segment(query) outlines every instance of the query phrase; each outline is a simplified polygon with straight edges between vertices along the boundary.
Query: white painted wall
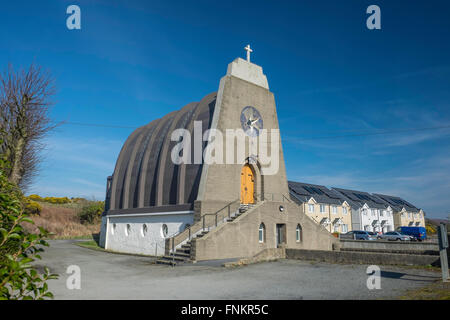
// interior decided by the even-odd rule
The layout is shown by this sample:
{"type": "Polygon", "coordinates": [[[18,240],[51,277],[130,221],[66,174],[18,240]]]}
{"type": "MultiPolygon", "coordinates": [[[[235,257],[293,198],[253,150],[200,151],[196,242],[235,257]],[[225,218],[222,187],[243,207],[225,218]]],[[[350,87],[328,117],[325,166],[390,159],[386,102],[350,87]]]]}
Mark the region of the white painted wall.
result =
{"type": "Polygon", "coordinates": [[[193,212],[173,213],[143,214],[138,214],[134,215],[128,214],[112,216],[107,216],[107,230],[105,240],[105,249],[118,252],[134,253],[141,254],[153,255],[157,254],[159,256],[164,255],[165,241],[162,230],[163,223],[168,226],[168,237],[169,237],[180,231],[184,230],[187,224],[193,225],[193,212]],[[143,234],[143,225],[147,224],[147,232],[143,234]],[[127,225],[130,225],[130,232],[127,232],[127,225]]]}
{"type": "Polygon", "coordinates": [[[378,209],[374,209],[364,205],[365,206],[359,209],[359,214],[361,219],[361,223],[358,230],[375,231],[383,231],[388,232],[388,225],[390,231],[394,231],[394,222],[393,215],[392,211],[388,211],[387,208],[385,212],[381,217],[382,210],[378,209]],[[384,219],[387,222],[382,226],[380,225],[376,230],[373,225],[375,220],[377,220],[381,223],[384,219]],[[372,209],[375,210],[375,214],[372,213],[372,209]],[[370,227],[366,230],[365,226],[369,226],[370,227]],[[385,229],[382,228],[385,227],[385,229]]]}

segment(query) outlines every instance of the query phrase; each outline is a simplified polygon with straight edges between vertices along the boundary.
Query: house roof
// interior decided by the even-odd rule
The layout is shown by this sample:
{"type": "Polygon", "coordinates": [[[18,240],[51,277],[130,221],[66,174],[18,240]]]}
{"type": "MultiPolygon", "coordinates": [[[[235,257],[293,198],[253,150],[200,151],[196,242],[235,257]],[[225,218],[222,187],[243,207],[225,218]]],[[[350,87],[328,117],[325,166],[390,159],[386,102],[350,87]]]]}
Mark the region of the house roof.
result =
{"type": "Polygon", "coordinates": [[[410,203],[400,197],[387,195],[379,194],[375,194],[373,195],[379,198],[386,203],[392,208],[397,211],[401,211],[404,207],[406,211],[411,212],[418,212],[421,210],[416,207],[410,203]]]}
{"type": "Polygon", "coordinates": [[[367,192],[354,190],[345,189],[337,188],[331,188],[340,194],[344,199],[346,199],[350,206],[357,208],[362,208],[366,203],[370,208],[381,209],[386,209],[389,204],[374,195],[367,192]]]}
{"type": "Polygon", "coordinates": [[[333,204],[340,205],[343,203],[343,199],[333,191],[324,186],[305,183],[300,182],[288,181],[288,185],[291,197],[295,202],[299,203],[303,203],[308,202],[311,197],[318,203],[333,204]]]}

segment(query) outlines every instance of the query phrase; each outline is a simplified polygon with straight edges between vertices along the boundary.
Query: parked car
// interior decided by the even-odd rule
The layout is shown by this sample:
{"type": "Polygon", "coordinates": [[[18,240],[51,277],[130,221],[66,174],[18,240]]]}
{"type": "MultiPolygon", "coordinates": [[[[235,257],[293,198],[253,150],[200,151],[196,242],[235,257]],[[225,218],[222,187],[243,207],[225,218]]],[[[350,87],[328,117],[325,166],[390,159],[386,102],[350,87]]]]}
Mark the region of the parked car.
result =
{"type": "Polygon", "coordinates": [[[425,227],[409,227],[403,226],[398,228],[397,227],[397,231],[403,234],[412,236],[414,239],[415,240],[421,241],[426,239],[427,237],[426,231],[425,227]]]}
{"type": "Polygon", "coordinates": [[[406,235],[396,231],[390,231],[392,232],[387,232],[379,236],[380,239],[388,240],[393,241],[399,241],[397,240],[404,241],[408,241],[412,240],[412,237],[408,235],[406,235]]]}
{"type": "Polygon", "coordinates": [[[357,230],[353,230],[344,234],[340,234],[340,238],[345,239],[364,240],[376,240],[376,236],[372,236],[368,231],[357,230]]]}
{"type": "Polygon", "coordinates": [[[367,231],[369,234],[370,235],[376,239],[379,239],[379,235],[382,233],[377,232],[367,231]]]}

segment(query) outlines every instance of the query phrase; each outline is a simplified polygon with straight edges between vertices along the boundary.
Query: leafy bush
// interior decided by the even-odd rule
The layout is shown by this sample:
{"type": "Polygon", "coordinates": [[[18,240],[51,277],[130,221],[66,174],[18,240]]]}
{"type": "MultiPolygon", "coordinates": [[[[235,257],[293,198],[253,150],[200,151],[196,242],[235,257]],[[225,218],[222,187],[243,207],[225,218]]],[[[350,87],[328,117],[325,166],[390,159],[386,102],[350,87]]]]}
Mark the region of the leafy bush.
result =
{"type": "Polygon", "coordinates": [[[39,197],[41,196],[34,194],[32,194],[27,197],[27,198],[34,201],[43,201],[42,197],[39,197]]]}
{"type": "Polygon", "coordinates": [[[52,279],[56,279],[59,275],[53,274],[45,267],[43,274],[39,274],[37,270],[31,263],[37,259],[41,259],[40,252],[44,251],[41,246],[48,246],[48,244],[44,239],[50,234],[39,226],[39,234],[31,234],[25,231],[22,225],[25,222],[33,224],[33,220],[29,218],[24,209],[25,205],[25,200],[21,191],[16,185],[9,182],[4,172],[5,164],[0,158],[0,300],[11,299],[36,299],[53,298],[53,294],[48,289],[47,280],[52,279]]]}
{"type": "Polygon", "coordinates": [[[29,215],[39,215],[42,211],[42,206],[37,202],[29,199],[25,199],[25,213],[29,215]]]}
{"type": "Polygon", "coordinates": [[[101,214],[103,213],[104,209],[104,201],[93,201],[88,204],[84,206],[83,207],[78,215],[81,223],[86,224],[92,224],[98,222],[101,218],[101,214]]]}
{"type": "Polygon", "coordinates": [[[435,234],[437,231],[436,227],[430,224],[426,224],[426,233],[429,234],[435,234]]]}
{"type": "Polygon", "coordinates": [[[45,202],[55,204],[63,204],[70,203],[73,201],[67,197],[46,197],[42,198],[41,196],[34,194],[31,195],[30,194],[27,198],[34,201],[45,202]]]}
{"type": "Polygon", "coordinates": [[[65,197],[46,197],[42,199],[42,201],[54,204],[63,204],[70,203],[71,201],[69,198],[65,197]]]}

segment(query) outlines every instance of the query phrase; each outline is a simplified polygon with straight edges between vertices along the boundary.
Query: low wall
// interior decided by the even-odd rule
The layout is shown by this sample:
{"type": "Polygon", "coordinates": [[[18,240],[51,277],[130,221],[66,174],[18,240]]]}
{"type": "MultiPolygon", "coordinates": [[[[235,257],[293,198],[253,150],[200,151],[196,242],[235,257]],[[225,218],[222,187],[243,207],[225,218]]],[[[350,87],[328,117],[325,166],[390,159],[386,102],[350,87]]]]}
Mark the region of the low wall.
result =
{"type": "Polygon", "coordinates": [[[286,249],[286,258],[289,259],[308,260],[332,263],[357,264],[393,265],[414,265],[423,266],[434,265],[438,266],[440,262],[439,256],[433,255],[401,254],[367,252],[351,251],[333,251],[313,250],[291,249],[286,249]]]}
{"type": "Polygon", "coordinates": [[[374,250],[383,250],[399,252],[431,252],[435,251],[438,252],[439,248],[437,243],[423,242],[415,242],[385,241],[378,240],[370,241],[356,240],[344,239],[340,239],[341,249],[351,249],[374,250]]]}
{"type": "Polygon", "coordinates": [[[286,257],[286,253],[285,248],[267,248],[269,249],[265,249],[251,258],[246,258],[240,259],[237,261],[229,262],[224,264],[224,267],[233,267],[245,265],[262,262],[275,261],[281,259],[285,259],[286,257]]]}

